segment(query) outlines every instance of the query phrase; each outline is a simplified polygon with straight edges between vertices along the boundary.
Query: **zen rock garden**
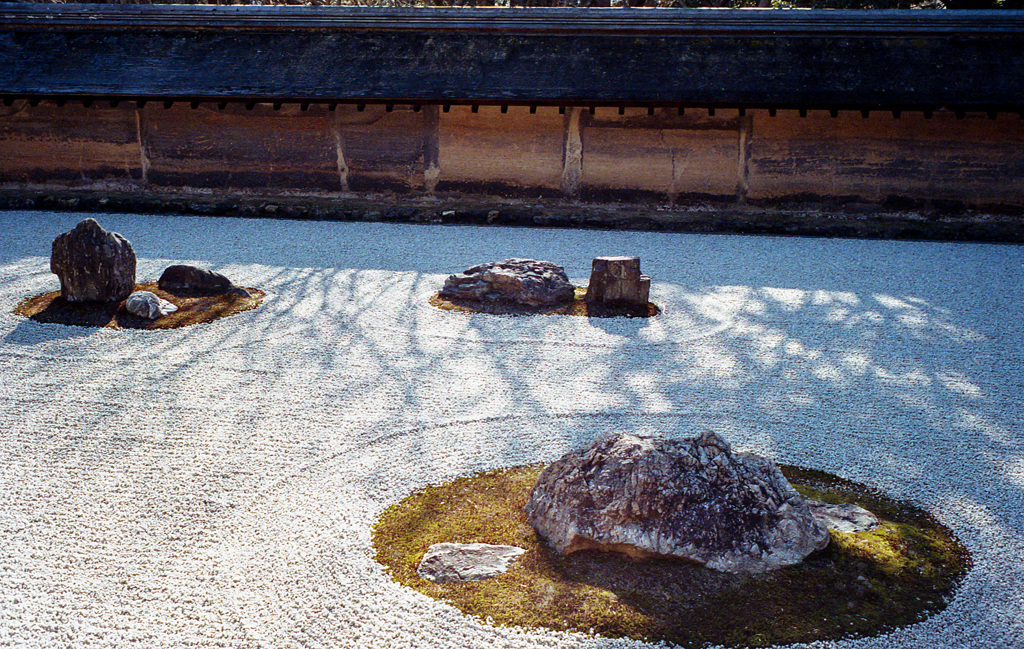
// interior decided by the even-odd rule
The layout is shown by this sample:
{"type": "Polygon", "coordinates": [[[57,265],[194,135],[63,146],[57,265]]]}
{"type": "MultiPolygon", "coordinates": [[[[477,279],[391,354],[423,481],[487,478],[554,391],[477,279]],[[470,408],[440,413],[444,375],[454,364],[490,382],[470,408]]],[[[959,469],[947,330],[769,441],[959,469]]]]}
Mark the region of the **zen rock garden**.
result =
{"type": "Polygon", "coordinates": [[[16,312],[40,321],[70,324],[140,328],[168,328],[206,322],[258,306],[264,294],[260,291],[239,287],[222,274],[188,265],[173,265],[164,270],[156,283],[136,284],[136,256],[131,243],[119,233],[106,231],[95,219],[87,218],[70,231],[57,236],[52,244],[50,268],[60,281],[60,291],[29,299],[18,306],[16,312]],[[175,317],[169,322],[166,316],[175,317]]]}
{"type": "MultiPolygon", "coordinates": [[[[659,629],[671,618],[674,630],[658,637],[676,641],[701,637],[714,644],[738,636],[791,642],[843,636],[852,629],[878,629],[877,604],[864,585],[872,582],[862,556],[863,547],[878,547],[879,555],[902,565],[935,563],[936,585],[913,613],[903,606],[909,592],[930,592],[910,576],[887,585],[891,619],[917,619],[923,608],[937,609],[964,568],[957,558],[961,549],[955,538],[940,530],[941,552],[918,540],[891,547],[892,525],[861,504],[804,497],[771,460],[751,453],[734,452],[726,439],[710,430],[677,439],[620,432],[605,435],[538,471],[519,512],[533,537],[475,530],[470,537],[433,537],[404,583],[434,596],[458,601],[465,612],[520,623],[522,606],[506,616],[505,598],[536,597],[540,608],[549,607],[552,580],[564,579],[568,606],[590,610],[620,611],[581,616],[583,629],[609,624],[650,624],[659,629]],[[583,602],[590,582],[631,593],[637,588],[648,598],[628,615],[603,600],[583,602]],[[841,615],[830,609],[836,583],[853,593],[864,593],[864,600],[850,601],[841,615]],[[721,629],[694,629],[685,611],[695,608],[694,619],[722,614],[721,629]],[[488,590],[461,590],[459,585],[508,579],[488,590]],[[778,604],[787,606],[794,618],[761,614],[778,604]],[[777,580],[747,581],[757,575],[785,573],[777,580]],[[653,618],[638,609],[660,610],[653,618]],[[483,591],[495,599],[481,601],[483,591]]],[[[642,273],[638,256],[595,257],[586,291],[572,285],[563,267],[549,261],[513,258],[475,266],[448,277],[433,304],[444,309],[443,300],[475,312],[629,316],[657,314],[650,300],[651,278],[642,273]]],[[[548,615],[537,610],[535,623],[565,629],[567,611],[548,615]]],[[[486,516],[505,518],[497,500],[486,516]]],[[[450,514],[455,518],[474,515],[476,507],[450,514]]],[[[416,530],[399,533],[412,544],[416,530]]],[[[508,469],[508,475],[521,475],[525,467],[508,469]]],[[[423,523],[415,518],[405,522],[407,528],[423,523]]],[[[449,504],[459,497],[449,493],[442,501],[449,504]]],[[[492,488],[481,487],[474,500],[492,488]]]]}
{"type": "MultiPolygon", "coordinates": [[[[945,606],[948,594],[966,571],[968,556],[956,539],[922,512],[864,493],[827,474],[806,473],[817,486],[799,491],[775,462],[751,453],[737,452],[717,433],[709,430],[678,437],[622,432],[607,433],[544,467],[515,467],[464,480],[463,494],[448,493],[428,506],[391,507],[373,530],[378,557],[405,585],[452,602],[467,613],[509,624],[528,624],[682,642],[766,645],[842,637],[849,632],[872,633],[912,622],[945,606]],[[419,545],[420,526],[434,534],[465,524],[469,531],[419,545]],[[835,497],[833,485],[871,508],[835,497]],[[833,607],[837,588],[849,600],[841,610],[833,607]],[[425,520],[449,516],[449,524],[425,525],[425,520]],[[410,572],[409,550],[415,548],[416,563],[410,572]],[[508,601],[524,600],[509,610],[508,601]],[[874,513],[877,505],[889,518],[874,513]]],[[[195,318],[172,321],[172,326],[201,322],[259,305],[263,291],[237,286],[228,277],[206,269],[178,264],[165,268],[156,282],[137,284],[135,251],[128,239],[88,218],[53,241],[50,268],[60,281],[60,291],[23,302],[21,313],[34,317],[50,313],[53,321],[77,324],[68,314],[88,313],[103,327],[103,319],[115,314],[118,325],[164,322],[190,312],[195,318]]],[[[486,312],[494,304],[518,313],[648,316],[659,312],[649,301],[652,280],[641,272],[639,257],[595,257],[586,291],[572,285],[563,267],[548,261],[515,258],[478,265],[449,277],[436,298],[486,312]]]]}
{"type": "Polygon", "coordinates": [[[515,305],[534,310],[524,312],[564,313],[572,315],[625,316],[648,316],[657,312],[657,308],[649,303],[650,278],[640,272],[640,257],[599,257],[594,259],[589,284],[582,299],[578,299],[576,287],[571,284],[563,267],[549,261],[513,258],[474,266],[460,273],[449,276],[438,295],[442,299],[465,305],[476,305],[478,309],[487,311],[496,305],[515,305]],[[537,311],[546,307],[566,307],[578,300],[583,310],[537,311]]]}

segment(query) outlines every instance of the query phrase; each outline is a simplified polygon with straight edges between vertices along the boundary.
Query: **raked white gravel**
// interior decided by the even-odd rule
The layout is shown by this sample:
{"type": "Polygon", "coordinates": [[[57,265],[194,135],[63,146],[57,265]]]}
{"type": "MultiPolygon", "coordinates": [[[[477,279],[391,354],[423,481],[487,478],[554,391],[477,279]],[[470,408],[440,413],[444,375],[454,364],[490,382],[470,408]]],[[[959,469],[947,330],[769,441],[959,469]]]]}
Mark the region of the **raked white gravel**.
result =
{"type": "Polygon", "coordinates": [[[50,242],[84,217],[58,213],[12,212],[0,214],[0,647],[323,647],[425,648],[641,647],[643,643],[537,630],[494,627],[392,582],[372,557],[370,528],[383,508],[424,485],[488,468],[552,459],[610,429],[657,430],[679,435],[710,426],[739,448],[866,482],[926,508],[954,530],[973,554],[974,567],[948,609],[922,623],[879,637],[812,644],[822,648],[1024,647],[1024,314],[1024,248],[1017,246],[315,222],[100,214],[99,223],[131,240],[139,257],[139,279],[153,279],[170,263],[197,263],[270,293],[264,307],[216,323],[168,332],[106,331],[34,323],[10,314],[19,299],[59,287],[48,266],[50,242]],[[651,320],[475,316],[439,312],[426,303],[447,276],[477,263],[521,255],[563,263],[576,284],[585,284],[594,255],[638,254],[664,314],[651,320]]]}

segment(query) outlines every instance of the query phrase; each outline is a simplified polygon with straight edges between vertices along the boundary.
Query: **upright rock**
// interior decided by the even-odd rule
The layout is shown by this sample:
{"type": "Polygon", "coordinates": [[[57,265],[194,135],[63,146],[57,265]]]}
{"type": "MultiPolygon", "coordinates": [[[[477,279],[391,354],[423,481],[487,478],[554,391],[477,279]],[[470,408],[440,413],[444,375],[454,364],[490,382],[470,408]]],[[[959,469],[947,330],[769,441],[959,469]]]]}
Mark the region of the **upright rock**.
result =
{"type": "Polygon", "coordinates": [[[709,431],[688,439],[677,440],[620,433],[602,437],[583,449],[568,453],[541,473],[525,508],[529,521],[541,537],[563,555],[586,549],[618,551],[637,557],[666,556],[690,560],[723,572],[760,572],[798,563],[809,553],[828,545],[828,530],[812,516],[806,503],[771,461],[752,454],[733,453],[725,440],[709,431]]]}
{"type": "Polygon", "coordinates": [[[96,301],[101,302],[118,302],[130,295],[135,286],[136,257],[130,242],[117,233],[105,231],[93,218],[82,220],[73,230],[58,236],[53,242],[50,265],[51,271],[60,278],[62,298],[70,302],[96,301]]]}
{"type": "Polygon", "coordinates": [[[592,270],[585,299],[588,304],[619,306],[648,307],[651,280],[648,276],[641,274],[639,257],[596,257],[592,263],[592,270]]]}
{"type": "Polygon", "coordinates": [[[550,262],[514,258],[503,261],[477,265],[458,274],[449,276],[440,292],[442,298],[481,301],[509,300],[515,303],[532,306],[561,304],[573,299],[575,290],[562,267],[550,262]]]}

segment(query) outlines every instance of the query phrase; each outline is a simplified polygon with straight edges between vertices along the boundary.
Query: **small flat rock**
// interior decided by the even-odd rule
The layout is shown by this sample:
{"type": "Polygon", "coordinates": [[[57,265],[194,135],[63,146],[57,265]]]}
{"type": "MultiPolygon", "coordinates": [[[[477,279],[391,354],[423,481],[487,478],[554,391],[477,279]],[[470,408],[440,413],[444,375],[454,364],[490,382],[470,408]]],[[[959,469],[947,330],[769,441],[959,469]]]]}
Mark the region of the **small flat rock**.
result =
{"type": "Polygon", "coordinates": [[[861,507],[851,503],[841,504],[832,504],[811,500],[806,501],[813,517],[830,529],[846,533],[870,531],[880,526],[880,521],[873,513],[861,507]]]}
{"type": "Polygon", "coordinates": [[[524,553],[524,549],[513,546],[476,543],[465,544],[459,543],[438,543],[429,547],[417,569],[419,577],[435,582],[458,581],[474,581],[488,579],[506,572],[514,560],[524,553]]]}
{"type": "Polygon", "coordinates": [[[152,292],[146,291],[138,291],[129,295],[125,303],[125,308],[131,313],[137,316],[152,320],[168,314],[177,311],[178,307],[168,301],[164,300],[152,292]]]}

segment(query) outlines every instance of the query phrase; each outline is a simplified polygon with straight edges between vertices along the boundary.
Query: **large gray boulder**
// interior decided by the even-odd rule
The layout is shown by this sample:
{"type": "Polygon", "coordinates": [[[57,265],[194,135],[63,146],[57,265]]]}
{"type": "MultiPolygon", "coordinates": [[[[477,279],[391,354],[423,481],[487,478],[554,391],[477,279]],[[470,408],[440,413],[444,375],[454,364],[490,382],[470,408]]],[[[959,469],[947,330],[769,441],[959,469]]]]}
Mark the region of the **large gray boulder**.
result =
{"type": "Polygon", "coordinates": [[[709,430],[691,438],[678,440],[621,433],[604,436],[582,449],[568,453],[541,473],[525,508],[529,522],[548,544],[563,555],[588,548],[621,552],[640,558],[659,556],[686,559],[723,572],[761,572],[797,563],[810,553],[827,545],[829,537],[826,527],[812,516],[807,504],[770,460],[748,453],[733,453],[726,441],[709,430]]]}
{"type": "Polygon", "coordinates": [[[136,278],[136,257],[130,242],[117,233],[105,231],[93,218],[86,218],[70,231],[60,235],[53,241],[50,266],[52,271],[60,280],[62,297],[69,302],[118,302],[128,297],[134,289],[136,278]]]}
{"type": "Polygon", "coordinates": [[[532,306],[561,304],[573,299],[575,290],[562,267],[550,262],[534,260],[512,258],[503,261],[477,265],[458,274],[449,276],[440,292],[440,296],[446,299],[461,299],[479,301],[509,300],[515,303],[532,306]]]}

